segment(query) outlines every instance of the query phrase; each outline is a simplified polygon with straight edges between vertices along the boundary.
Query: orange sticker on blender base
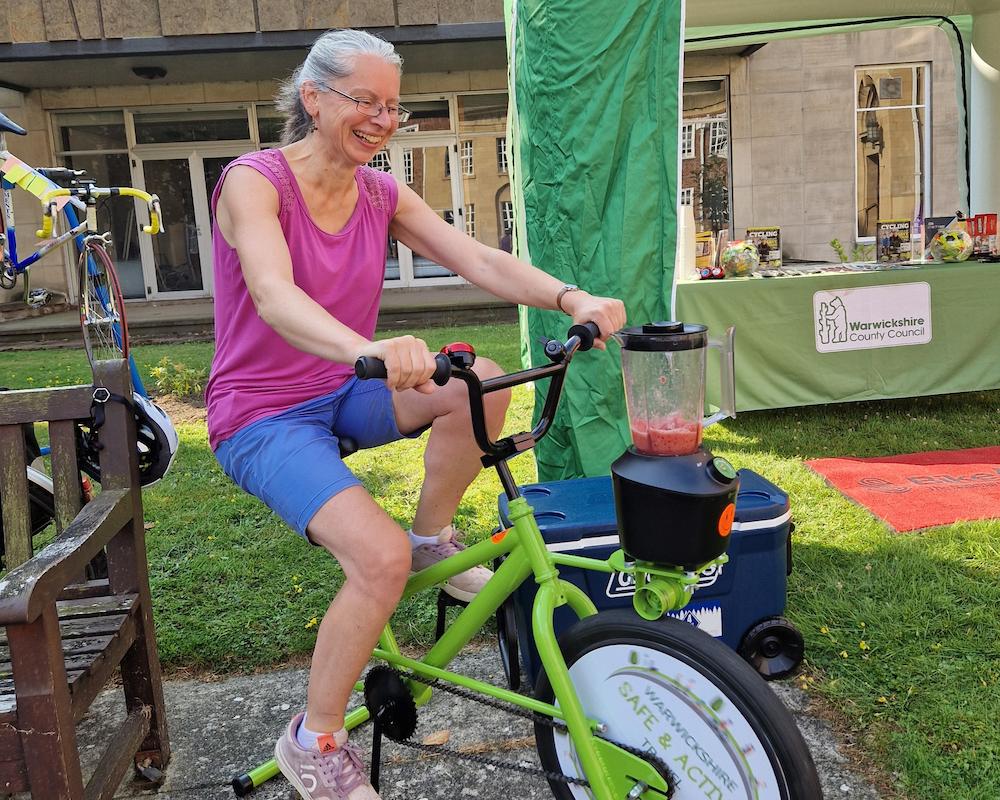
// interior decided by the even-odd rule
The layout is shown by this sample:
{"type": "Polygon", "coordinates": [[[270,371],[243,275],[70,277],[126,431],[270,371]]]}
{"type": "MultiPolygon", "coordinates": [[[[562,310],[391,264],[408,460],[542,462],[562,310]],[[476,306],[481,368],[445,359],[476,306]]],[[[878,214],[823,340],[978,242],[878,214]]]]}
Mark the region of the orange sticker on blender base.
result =
{"type": "Polygon", "coordinates": [[[718,526],[718,532],[720,536],[725,537],[730,534],[734,520],[736,508],[734,503],[731,503],[726,506],[719,519],[718,526]]]}

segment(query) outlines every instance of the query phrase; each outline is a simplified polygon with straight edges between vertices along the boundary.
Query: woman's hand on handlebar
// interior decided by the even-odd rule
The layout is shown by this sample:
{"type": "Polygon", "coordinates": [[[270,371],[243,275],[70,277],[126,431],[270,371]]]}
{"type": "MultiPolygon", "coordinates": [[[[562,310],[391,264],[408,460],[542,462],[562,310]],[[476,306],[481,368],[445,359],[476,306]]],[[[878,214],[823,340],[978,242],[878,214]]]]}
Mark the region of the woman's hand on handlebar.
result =
{"type": "Polygon", "coordinates": [[[431,380],[436,368],[435,358],[423,340],[407,335],[371,342],[357,352],[357,357],[370,356],[383,360],[386,370],[386,384],[389,388],[399,391],[412,388],[427,395],[437,388],[431,380]]]}
{"type": "Polygon", "coordinates": [[[626,323],[626,314],[623,302],[615,298],[593,296],[583,291],[567,292],[563,299],[563,307],[572,317],[575,324],[594,322],[600,329],[600,338],[595,340],[594,347],[598,349],[606,349],[605,342],[610,335],[624,327],[626,323]]]}

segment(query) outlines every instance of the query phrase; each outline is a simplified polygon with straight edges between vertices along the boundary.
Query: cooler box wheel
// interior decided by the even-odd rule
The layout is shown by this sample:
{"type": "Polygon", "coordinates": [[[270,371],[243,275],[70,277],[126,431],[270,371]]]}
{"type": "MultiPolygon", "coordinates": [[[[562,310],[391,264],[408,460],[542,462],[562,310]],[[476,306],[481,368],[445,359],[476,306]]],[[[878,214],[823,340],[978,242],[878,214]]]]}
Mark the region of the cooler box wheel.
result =
{"type": "Polygon", "coordinates": [[[785,618],[780,616],[763,620],[754,625],[744,636],[738,648],[739,654],[747,661],[767,680],[781,679],[793,674],[801,663],[804,653],[804,640],[797,628],[785,618]]]}

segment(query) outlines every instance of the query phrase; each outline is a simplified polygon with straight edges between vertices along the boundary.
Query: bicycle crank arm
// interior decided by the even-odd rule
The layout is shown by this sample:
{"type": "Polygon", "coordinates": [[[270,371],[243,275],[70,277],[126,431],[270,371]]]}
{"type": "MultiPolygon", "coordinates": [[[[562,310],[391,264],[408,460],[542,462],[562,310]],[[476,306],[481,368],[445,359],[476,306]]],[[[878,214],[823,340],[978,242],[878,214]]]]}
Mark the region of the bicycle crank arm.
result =
{"type": "MultiPolygon", "coordinates": [[[[629,752],[613,742],[597,737],[592,737],[592,742],[601,762],[606,768],[606,780],[613,791],[612,798],[627,798],[649,800],[667,800],[672,794],[672,788],[665,777],[654,766],[638,754],[629,752]]],[[[595,781],[591,778],[592,787],[595,781]]]]}

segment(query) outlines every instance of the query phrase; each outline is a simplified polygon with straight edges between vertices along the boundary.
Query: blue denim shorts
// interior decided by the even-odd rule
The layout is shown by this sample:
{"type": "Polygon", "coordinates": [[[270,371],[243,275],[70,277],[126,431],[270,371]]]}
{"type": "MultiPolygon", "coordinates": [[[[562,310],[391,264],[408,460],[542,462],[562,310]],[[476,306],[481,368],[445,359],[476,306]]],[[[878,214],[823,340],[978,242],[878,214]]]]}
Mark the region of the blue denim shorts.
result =
{"type": "Polygon", "coordinates": [[[226,474],[245,491],[259,498],[304,538],[308,524],[325,502],[343,490],[361,483],[340,458],[339,437],[351,437],[361,450],[404,438],[418,437],[424,429],[405,435],[399,431],[395,420],[391,392],[381,380],[360,381],[353,378],[335,391],[247,425],[217,447],[216,456],[226,474]]]}

